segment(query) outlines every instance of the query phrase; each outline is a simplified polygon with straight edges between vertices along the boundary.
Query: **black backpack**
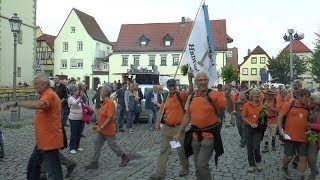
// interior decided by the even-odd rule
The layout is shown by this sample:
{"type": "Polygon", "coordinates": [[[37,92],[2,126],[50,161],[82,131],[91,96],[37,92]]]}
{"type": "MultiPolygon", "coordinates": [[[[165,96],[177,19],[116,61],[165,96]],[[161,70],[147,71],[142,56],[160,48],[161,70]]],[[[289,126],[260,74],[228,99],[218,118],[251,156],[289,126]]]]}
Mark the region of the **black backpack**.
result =
{"type": "MultiPolygon", "coordinates": [[[[179,101],[184,112],[185,112],[184,106],[180,95],[180,92],[176,91],[176,96],[179,101]]],[[[161,123],[164,124],[165,124],[165,107],[164,105],[163,113],[161,119],[161,123]]],[[[167,97],[164,97],[163,100],[164,104],[166,101],[167,97]]]]}

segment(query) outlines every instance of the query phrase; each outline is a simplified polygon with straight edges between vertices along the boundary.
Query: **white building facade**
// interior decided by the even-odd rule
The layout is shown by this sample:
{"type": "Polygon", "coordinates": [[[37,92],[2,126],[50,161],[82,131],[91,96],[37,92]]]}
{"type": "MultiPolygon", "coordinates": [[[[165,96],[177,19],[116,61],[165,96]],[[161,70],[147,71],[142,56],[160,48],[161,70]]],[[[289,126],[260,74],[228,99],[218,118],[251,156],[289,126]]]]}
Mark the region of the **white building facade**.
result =
{"type": "Polygon", "coordinates": [[[13,68],[14,44],[13,33],[11,32],[10,25],[8,20],[12,17],[15,12],[22,21],[21,29],[18,35],[17,54],[17,82],[21,81],[22,82],[26,81],[28,84],[32,84],[32,82],[34,75],[33,65],[35,57],[35,53],[36,31],[35,29],[36,25],[36,0],[7,0],[3,1],[0,1],[0,86],[12,86],[13,78],[13,68]]]}
{"type": "Polygon", "coordinates": [[[54,66],[54,75],[59,75],[67,79],[75,79],[78,81],[86,81],[90,88],[96,88],[98,83],[102,83],[109,80],[109,70],[108,57],[112,52],[112,46],[93,17],[76,9],[72,9],[69,15],[56,38],[54,42],[54,57],[55,61],[54,66]]]}

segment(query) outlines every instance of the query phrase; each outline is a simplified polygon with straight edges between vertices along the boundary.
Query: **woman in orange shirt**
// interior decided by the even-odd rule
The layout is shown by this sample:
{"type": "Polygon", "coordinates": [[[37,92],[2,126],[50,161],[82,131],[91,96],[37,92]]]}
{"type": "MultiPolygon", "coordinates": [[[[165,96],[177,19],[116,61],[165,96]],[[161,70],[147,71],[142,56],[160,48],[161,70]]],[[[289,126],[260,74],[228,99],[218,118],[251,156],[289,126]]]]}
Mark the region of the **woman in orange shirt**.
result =
{"type": "Polygon", "coordinates": [[[255,88],[250,91],[250,101],[246,102],[243,107],[242,110],[242,118],[244,122],[244,128],[243,126],[244,135],[246,142],[248,158],[249,163],[250,167],[249,166],[248,172],[252,173],[256,170],[260,171],[262,170],[261,163],[261,159],[260,144],[262,137],[262,133],[259,127],[261,127],[259,125],[260,111],[263,106],[262,102],[260,101],[261,97],[261,92],[259,89],[255,88]]]}

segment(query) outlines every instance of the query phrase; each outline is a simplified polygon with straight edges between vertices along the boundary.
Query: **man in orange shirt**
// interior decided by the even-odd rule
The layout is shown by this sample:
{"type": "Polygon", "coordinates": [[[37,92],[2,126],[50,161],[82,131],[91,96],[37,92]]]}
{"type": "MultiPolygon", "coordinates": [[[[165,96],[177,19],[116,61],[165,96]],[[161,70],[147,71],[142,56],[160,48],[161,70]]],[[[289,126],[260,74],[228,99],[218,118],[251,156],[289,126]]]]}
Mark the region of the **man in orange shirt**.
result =
{"type": "MultiPolygon", "coordinates": [[[[300,80],[295,80],[293,85],[294,91],[293,93],[295,93],[295,91],[302,89],[302,84],[300,80]]],[[[286,102],[290,101],[290,99],[292,99],[291,97],[291,93],[288,93],[285,99],[286,99],[286,102]]]]}
{"type": "Polygon", "coordinates": [[[309,110],[307,108],[307,104],[309,100],[310,94],[308,90],[304,89],[300,89],[295,92],[296,99],[294,100],[294,104],[293,108],[290,102],[285,103],[278,117],[278,122],[279,132],[282,137],[284,137],[285,142],[284,147],[283,169],[285,178],[290,179],[290,175],[288,167],[289,164],[295,154],[299,155],[298,170],[300,173],[300,179],[304,179],[304,175],[306,166],[306,155],[307,151],[306,142],[306,137],[305,133],[307,129],[307,123],[309,114],[309,110]],[[282,124],[283,122],[283,118],[285,115],[287,116],[284,129],[282,124]]]}
{"type": "Polygon", "coordinates": [[[100,93],[100,97],[102,98],[103,102],[99,111],[98,116],[98,127],[94,130],[98,133],[94,142],[94,155],[92,160],[91,163],[84,167],[87,169],[96,169],[100,168],[98,163],[101,150],[106,140],[111,149],[120,157],[122,158],[122,160],[119,166],[121,167],[125,167],[129,161],[130,161],[128,157],[119,146],[116,141],[115,134],[116,134],[115,115],[116,114],[115,109],[115,105],[113,101],[110,97],[112,90],[111,86],[107,85],[105,85],[101,88],[100,93]]]}
{"type": "Polygon", "coordinates": [[[61,118],[61,103],[60,99],[56,93],[50,88],[50,83],[48,77],[44,75],[38,75],[34,80],[34,87],[36,91],[39,95],[39,100],[33,101],[20,101],[10,102],[4,103],[4,107],[8,108],[11,107],[18,106],[30,109],[36,109],[34,124],[35,130],[36,146],[30,158],[28,163],[27,174],[27,179],[30,180],[40,179],[41,167],[41,163],[43,162],[48,175],[48,179],[53,180],[59,180],[63,179],[61,165],[59,157],[59,149],[63,147],[63,138],[61,118]]]}
{"type": "Polygon", "coordinates": [[[223,149],[222,142],[218,125],[218,111],[226,107],[227,99],[232,105],[232,101],[230,96],[231,88],[230,86],[226,86],[225,90],[225,94],[223,97],[222,93],[216,90],[212,90],[208,93],[208,85],[209,79],[207,73],[203,72],[198,72],[195,79],[195,82],[198,88],[198,90],[193,94],[191,96],[187,113],[185,115],[182,123],[177,133],[174,138],[176,141],[180,138],[185,129],[191,121],[191,127],[193,130],[192,149],[194,156],[194,160],[196,171],[196,175],[197,179],[206,180],[210,180],[212,179],[210,170],[209,165],[209,161],[212,155],[214,148],[216,152],[215,158],[217,163],[218,156],[223,155],[223,149]],[[207,98],[207,92],[211,101],[207,98]]]}
{"type": "MultiPolygon", "coordinates": [[[[157,172],[150,177],[150,179],[157,180],[164,179],[165,175],[166,166],[169,154],[171,150],[170,143],[173,139],[174,136],[178,131],[182,121],[185,113],[184,108],[187,98],[188,92],[184,91],[178,92],[176,82],[174,79],[169,79],[167,82],[167,86],[169,89],[169,94],[166,103],[162,102],[158,114],[155,128],[158,130],[160,129],[161,116],[165,114],[165,123],[161,137],[161,146],[160,155],[158,159],[157,172]]],[[[188,160],[185,155],[185,152],[183,148],[184,135],[179,140],[182,147],[177,148],[178,153],[182,169],[179,174],[180,178],[189,174],[189,164],[188,160]]],[[[192,74],[188,73],[189,85],[189,91],[193,92],[192,74]]]]}
{"type": "Polygon", "coordinates": [[[267,128],[265,134],[264,132],[264,136],[263,141],[265,145],[264,148],[263,153],[268,152],[269,152],[269,143],[271,139],[272,150],[274,151],[276,150],[275,145],[276,136],[277,124],[277,118],[279,111],[277,104],[278,104],[276,97],[275,98],[276,93],[273,90],[269,89],[271,90],[266,90],[265,93],[266,98],[264,99],[264,103],[266,108],[267,114],[266,112],[267,118],[267,128]]]}

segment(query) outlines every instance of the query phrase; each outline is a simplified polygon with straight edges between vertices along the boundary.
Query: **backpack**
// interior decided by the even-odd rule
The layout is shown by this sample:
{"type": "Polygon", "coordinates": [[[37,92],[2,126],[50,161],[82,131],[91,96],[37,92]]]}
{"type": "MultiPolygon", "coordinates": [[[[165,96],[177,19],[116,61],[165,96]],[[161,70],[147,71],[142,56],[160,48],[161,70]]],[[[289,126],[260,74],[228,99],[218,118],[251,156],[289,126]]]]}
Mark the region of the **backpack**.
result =
{"type": "MultiPolygon", "coordinates": [[[[180,95],[180,94],[181,93],[176,91],[176,96],[179,101],[184,112],[185,112],[184,106],[180,95]]],[[[161,123],[164,124],[165,124],[165,107],[164,105],[163,114],[161,118],[161,123]]],[[[166,96],[164,99],[163,97],[163,102],[165,103],[167,98],[166,96]]]]}

